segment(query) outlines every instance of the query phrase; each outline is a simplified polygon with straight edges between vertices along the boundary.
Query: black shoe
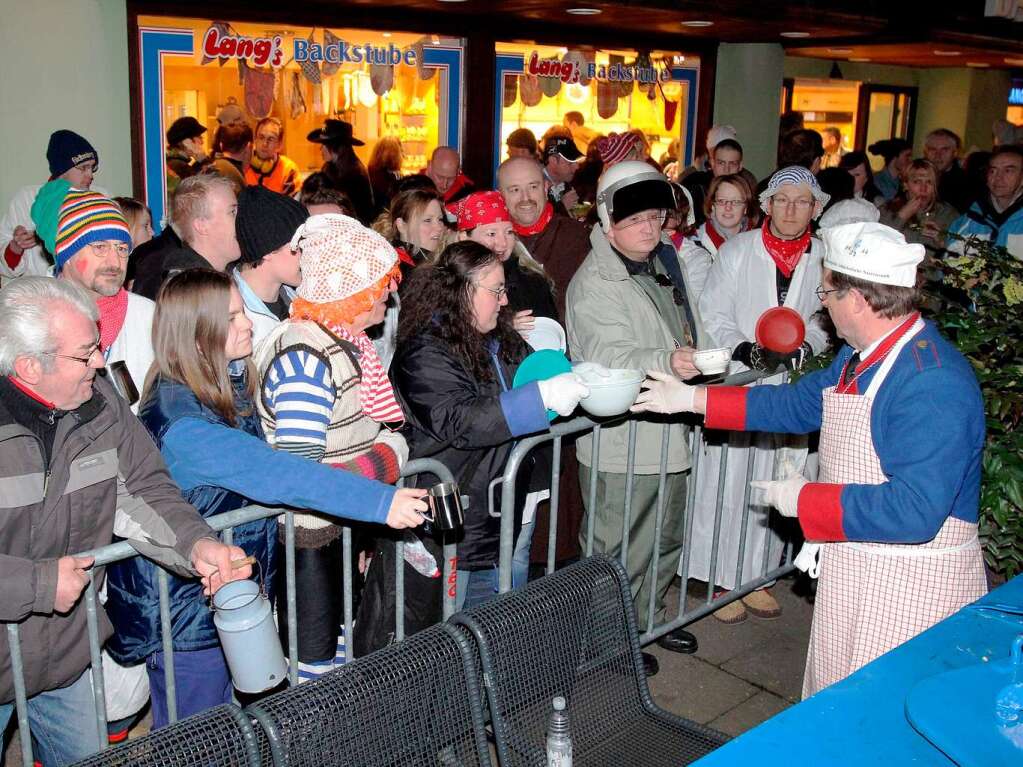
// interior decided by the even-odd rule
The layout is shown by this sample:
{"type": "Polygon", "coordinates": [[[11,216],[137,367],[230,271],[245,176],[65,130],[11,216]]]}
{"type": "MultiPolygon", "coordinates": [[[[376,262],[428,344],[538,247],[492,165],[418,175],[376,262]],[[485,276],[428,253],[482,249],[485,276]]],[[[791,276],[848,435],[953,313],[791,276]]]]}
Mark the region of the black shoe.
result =
{"type": "Polygon", "coordinates": [[[641,652],[645,675],[650,678],[659,672],[659,663],[656,657],[649,653],[641,652]]]}
{"type": "Polygon", "coordinates": [[[681,628],[679,628],[655,640],[660,647],[669,651],[678,653],[689,654],[695,653],[698,648],[698,642],[696,637],[692,633],[681,628]]]}

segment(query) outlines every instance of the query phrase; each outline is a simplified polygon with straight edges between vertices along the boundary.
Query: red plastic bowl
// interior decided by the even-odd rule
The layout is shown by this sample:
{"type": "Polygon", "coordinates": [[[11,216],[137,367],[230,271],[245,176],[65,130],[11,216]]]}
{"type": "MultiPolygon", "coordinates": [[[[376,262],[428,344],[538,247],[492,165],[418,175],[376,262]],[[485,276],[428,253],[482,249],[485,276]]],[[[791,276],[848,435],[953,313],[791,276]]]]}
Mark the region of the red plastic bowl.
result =
{"type": "Polygon", "coordinates": [[[774,307],[764,312],[757,321],[755,332],[756,339],[758,344],[768,350],[785,354],[793,352],[801,346],[805,337],[805,324],[800,314],[791,308],[787,307],[774,307]]]}

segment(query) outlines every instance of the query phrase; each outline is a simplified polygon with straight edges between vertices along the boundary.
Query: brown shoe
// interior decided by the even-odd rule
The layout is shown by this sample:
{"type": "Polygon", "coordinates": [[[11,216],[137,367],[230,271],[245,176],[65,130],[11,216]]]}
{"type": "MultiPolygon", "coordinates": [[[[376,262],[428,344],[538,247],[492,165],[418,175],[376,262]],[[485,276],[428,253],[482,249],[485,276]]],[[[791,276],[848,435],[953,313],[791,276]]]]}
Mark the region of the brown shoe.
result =
{"type": "MultiPolygon", "coordinates": [[[[747,611],[741,599],[723,606],[712,613],[714,618],[726,624],[737,624],[745,621],[748,617],[747,611]]],[[[715,592],[714,598],[717,598],[728,593],[727,591],[715,592]]]]}
{"type": "Polygon", "coordinates": [[[782,613],[782,609],[780,605],[767,589],[761,589],[752,592],[741,599],[751,615],[763,620],[771,620],[779,618],[782,613]]]}

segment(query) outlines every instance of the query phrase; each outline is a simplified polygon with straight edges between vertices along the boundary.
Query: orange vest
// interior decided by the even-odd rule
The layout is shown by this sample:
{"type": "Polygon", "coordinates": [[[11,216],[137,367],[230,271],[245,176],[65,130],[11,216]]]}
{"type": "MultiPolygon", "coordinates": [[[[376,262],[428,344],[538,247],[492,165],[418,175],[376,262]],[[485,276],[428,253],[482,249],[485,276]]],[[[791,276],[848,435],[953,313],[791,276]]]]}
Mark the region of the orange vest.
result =
{"type": "Polygon", "coordinates": [[[259,172],[250,164],[245,167],[245,184],[251,186],[260,185],[272,191],[290,196],[294,195],[298,188],[298,176],[299,170],[297,164],[289,158],[283,155],[279,155],[277,160],[269,172],[264,174],[259,172]]]}

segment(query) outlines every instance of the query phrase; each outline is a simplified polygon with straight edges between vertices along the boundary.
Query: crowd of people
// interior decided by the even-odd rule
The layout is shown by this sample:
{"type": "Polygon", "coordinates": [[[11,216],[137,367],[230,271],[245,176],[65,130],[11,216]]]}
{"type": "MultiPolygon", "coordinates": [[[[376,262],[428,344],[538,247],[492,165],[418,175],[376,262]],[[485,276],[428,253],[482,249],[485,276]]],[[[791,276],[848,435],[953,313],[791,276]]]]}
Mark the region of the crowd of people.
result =
{"type": "MultiPolygon", "coordinates": [[[[401,142],[380,140],[366,168],[350,123],[331,119],[307,137],[322,148],[323,167],[307,176],[282,152],[284,124],[272,117],[251,123],[238,108],[222,113],[207,153],[206,127],[190,116],[174,121],[166,135],[170,219],[157,235],[145,204],[93,186],[101,158],[86,138],[63,128],[49,136],[49,180],[18,190],[0,224],[0,461],[7,514],[0,526],[5,593],[0,619],[20,624],[33,735],[44,764],[63,764],[97,750],[83,592],[90,579],[102,586],[101,634],[111,740],[123,739],[149,694],[155,728],[168,723],[157,567],[169,568],[177,714],[180,718],[230,700],[235,693],[204,595],[252,572],[230,561],[251,557],[272,594],[283,593],[284,515],[243,524],[225,546],[204,519],[247,506],[294,508],[299,677],[308,680],[394,640],[396,552],[404,551],[406,633],[438,622],[447,589],[462,609],[497,594],[501,516],[514,516],[513,587],[528,581],[533,543],[546,528],[552,454],[540,448],[520,472],[516,508],[504,510],[492,489],[519,437],[546,431],[554,417],[571,415],[590,389],[575,371],[515,386],[538,317],[564,324],[571,361],[648,371],[630,452],[630,425],[617,423],[584,435],[566,440],[560,453],[557,558],[578,557],[591,533],[595,551],[620,556],[628,535],[627,569],[638,614],[660,624],[671,618],[667,597],[687,550],[688,574],[724,595],[779,565],[784,547],[802,543],[801,564],[821,576],[805,692],[811,695],[983,590],[975,527],[984,416],[975,381],[958,352],[916,313],[918,275],[940,280],[942,260],[968,236],[990,240],[1023,259],[1023,148],[1008,143],[961,159],[961,139],[945,128],[928,133],[922,158],[900,137],[879,141],[866,150],[884,162],[875,174],[867,152],[842,152],[840,139],[792,124],[779,140],[777,170],[758,180],[743,164],[743,145],[731,126],[715,125],[692,167],[674,154],[655,160],[642,133],[598,135],[574,112],[539,139],[525,128],[512,132],[492,190],[473,184],[452,147],[438,147],[421,173],[401,177],[401,142]],[[444,534],[425,521],[428,472],[394,487],[407,460],[436,458],[450,470],[468,500],[453,584],[442,580],[444,534]],[[797,312],[807,329],[801,346],[783,354],[758,344],[757,320],[776,306],[797,312]],[[760,370],[764,379],[749,388],[707,387],[694,354],[727,347],[731,373],[760,370]],[[903,598],[885,601],[892,578],[870,573],[869,557],[898,555],[918,545],[932,550],[926,559],[906,554],[898,576],[903,598]],[[143,555],[102,569],[76,554],[122,538],[143,555]],[[689,420],[661,413],[706,413],[698,477],[690,477],[689,420]],[[774,386],[827,350],[839,350],[832,365],[792,386],[774,386]],[[345,587],[358,595],[354,636],[343,635],[345,587]],[[781,514],[750,512],[751,479],[781,514]],[[354,527],[354,567],[345,570],[340,524],[354,527]],[[958,589],[936,593],[936,571],[961,578],[958,589]],[[878,616],[867,632],[848,617],[853,608],[878,616]],[[928,408],[906,404],[918,389],[928,408]]],[[[722,606],[713,616],[728,625],[782,614],[768,584],[722,606]]],[[[0,722],[10,718],[14,692],[4,631],[0,722]]],[[[671,652],[696,652],[696,637],[678,628],[656,641],[671,652]]],[[[275,600],[282,640],[287,645],[287,602],[275,600]]]]}

